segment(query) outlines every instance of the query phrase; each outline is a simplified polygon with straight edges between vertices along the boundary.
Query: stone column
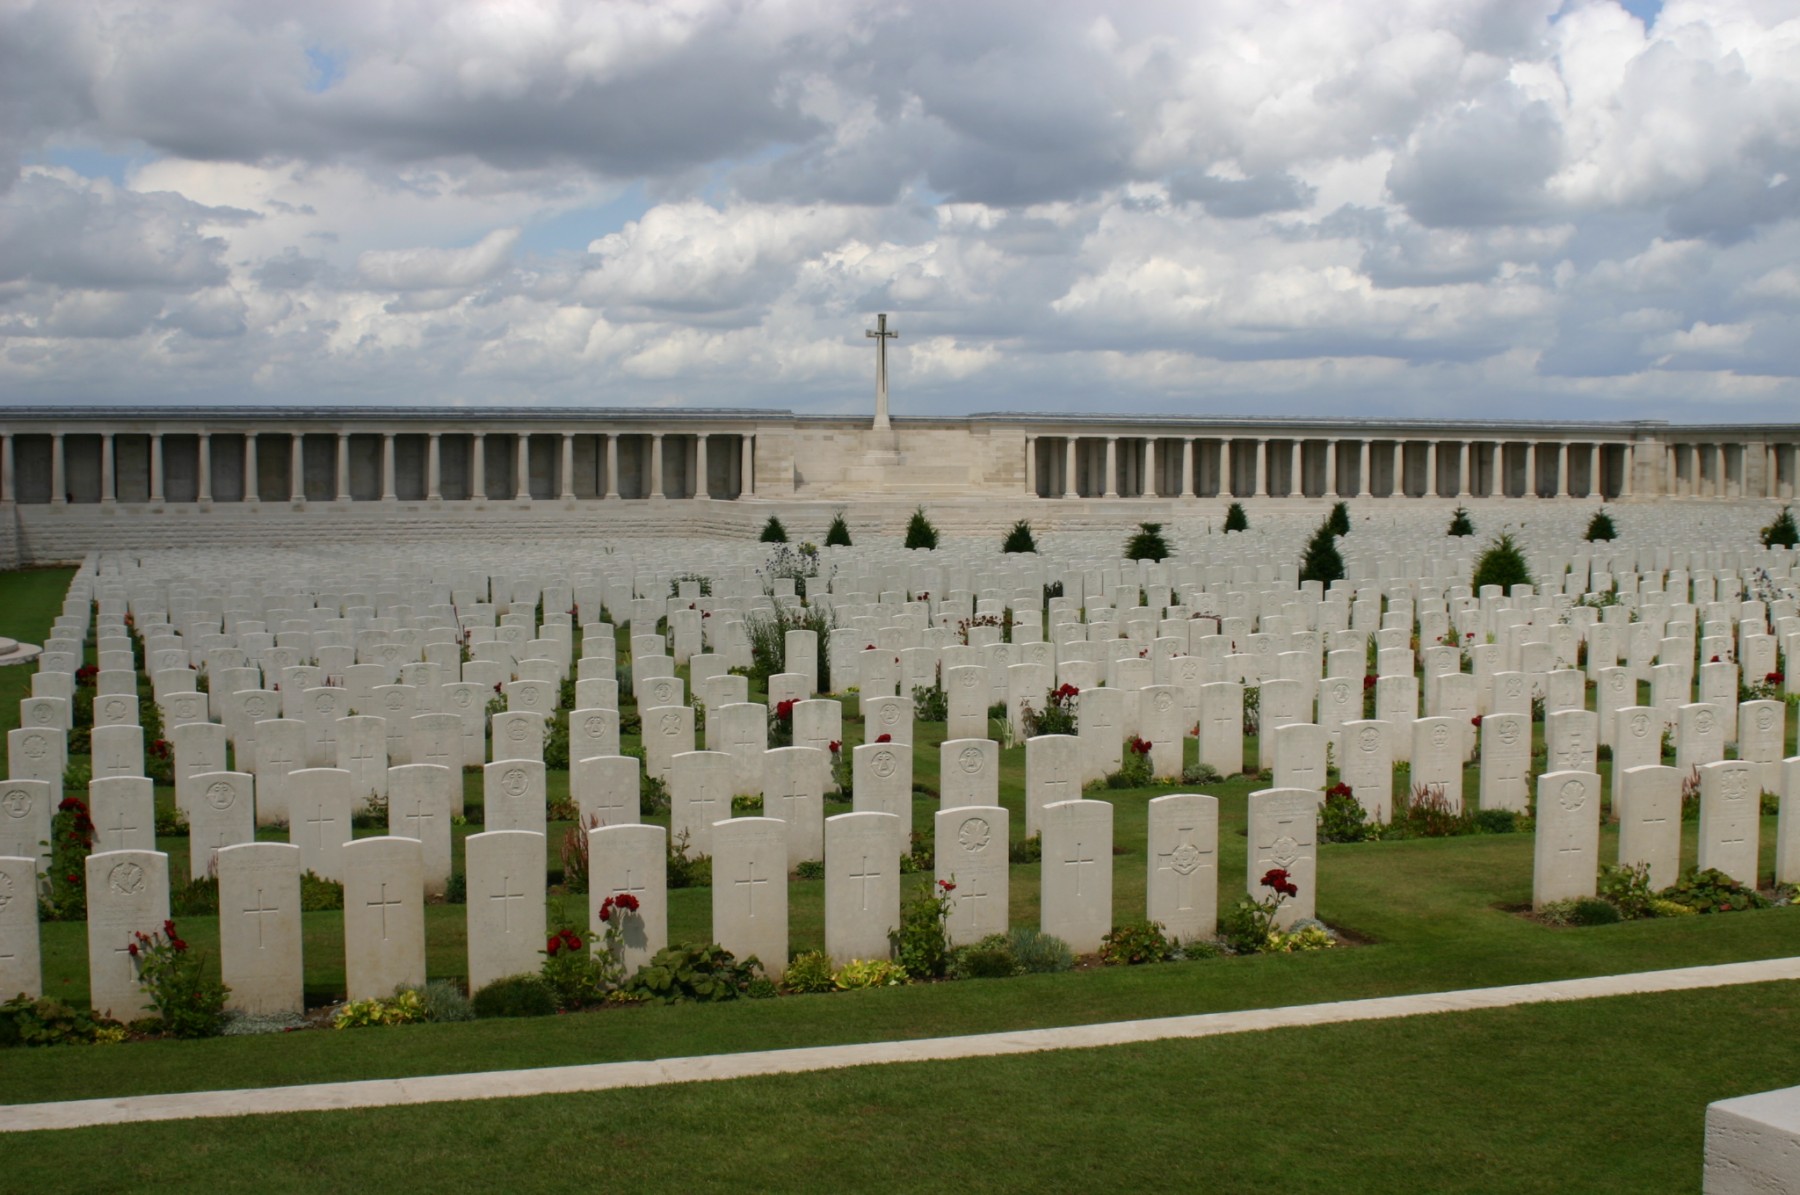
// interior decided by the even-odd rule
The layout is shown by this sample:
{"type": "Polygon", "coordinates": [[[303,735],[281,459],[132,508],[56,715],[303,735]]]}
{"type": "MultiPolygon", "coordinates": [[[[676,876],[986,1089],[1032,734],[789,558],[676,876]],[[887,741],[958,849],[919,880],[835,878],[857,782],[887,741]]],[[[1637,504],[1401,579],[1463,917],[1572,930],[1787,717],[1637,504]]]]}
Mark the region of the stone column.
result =
{"type": "Polygon", "coordinates": [[[196,453],[197,463],[197,482],[196,503],[210,505],[212,499],[211,470],[211,449],[209,432],[202,432],[197,435],[196,453]]]}
{"type": "Polygon", "coordinates": [[[1117,436],[1106,436],[1105,441],[1104,470],[1102,496],[1108,498],[1118,498],[1116,479],[1116,448],[1117,436]]]}
{"type": "MultiPolygon", "coordinates": [[[[563,432],[561,440],[560,481],[560,496],[566,500],[572,500],[575,496],[573,484],[574,457],[573,450],[573,433],[563,432]]],[[[705,450],[703,436],[700,451],[703,467],[705,450]]]]}
{"type": "Polygon", "coordinates": [[[257,449],[257,432],[248,430],[245,434],[245,454],[243,466],[243,501],[254,504],[260,502],[260,484],[258,474],[257,449]]]}
{"type": "Polygon", "coordinates": [[[1558,483],[1556,497],[1561,498],[1568,498],[1572,494],[1569,482],[1569,466],[1572,458],[1569,450],[1570,446],[1568,442],[1559,442],[1557,448],[1557,463],[1558,483]]]}
{"type": "Polygon", "coordinates": [[[381,497],[383,501],[390,502],[397,501],[397,492],[395,432],[383,432],[381,467],[382,474],[381,497]]]}
{"type": "Polygon", "coordinates": [[[1456,443],[1456,454],[1458,481],[1456,497],[1463,499],[1471,497],[1470,475],[1474,459],[1473,444],[1467,440],[1456,443]]]}
{"type": "Polygon", "coordinates": [[[1525,465],[1525,476],[1522,495],[1527,498],[1536,498],[1538,494],[1538,443],[1534,440],[1526,442],[1525,465]]]}
{"type": "Polygon", "coordinates": [[[1437,497],[1440,489],[1438,471],[1438,440],[1433,439],[1426,441],[1425,475],[1421,498],[1437,497]]]}
{"type": "Polygon", "coordinates": [[[1371,440],[1364,438],[1359,441],[1359,457],[1358,498],[1372,498],[1371,479],[1371,440]]]}
{"type": "Polygon", "coordinates": [[[15,465],[15,435],[0,435],[0,502],[14,502],[16,492],[14,475],[15,465]]]}
{"type": "Polygon", "coordinates": [[[432,432],[428,434],[427,457],[427,499],[434,502],[441,501],[441,433],[432,432]]]}
{"type": "Polygon", "coordinates": [[[1076,464],[1076,453],[1077,437],[1067,435],[1064,439],[1064,448],[1061,481],[1063,499],[1073,499],[1079,496],[1074,483],[1077,475],[1076,464]]]}
{"type": "Polygon", "coordinates": [[[606,458],[605,462],[606,482],[604,498],[619,498],[618,477],[618,435],[609,432],[606,437],[606,458]]]}
{"type": "Polygon", "coordinates": [[[1621,463],[1620,498],[1628,498],[1633,496],[1635,487],[1635,446],[1633,442],[1627,442],[1621,446],[1621,463]]]}
{"type": "Polygon", "coordinates": [[[480,503],[486,499],[485,456],[485,432],[474,432],[472,438],[470,473],[471,499],[480,503]]]}
{"type": "Polygon", "coordinates": [[[337,502],[346,503],[351,500],[349,450],[349,434],[341,431],[336,434],[336,480],[337,502]]]}
{"type": "Polygon", "coordinates": [[[1337,439],[1327,438],[1325,442],[1324,479],[1324,496],[1334,499],[1339,498],[1339,485],[1337,476],[1339,444],[1337,439]]]}
{"type": "MultiPolygon", "coordinates": [[[[696,436],[696,474],[694,482],[694,498],[702,500],[710,499],[708,476],[709,461],[708,456],[708,434],[699,432],[696,436]]],[[[565,447],[565,453],[572,452],[572,446],[565,447]]],[[[572,440],[566,443],[572,445],[572,440]]]]}
{"type": "Polygon", "coordinates": [[[1259,488],[1261,497],[1271,497],[1268,443],[1267,438],[1257,438],[1255,453],[1252,465],[1252,488],[1255,493],[1259,488]],[[1260,469],[1260,485],[1258,482],[1257,473],[1260,469]]]}
{"type": "Polygon", "coordinates": [[[531,498],[530,485],[530,463],[529,456],[530,434],[521,432],[516,434],[515,471],[515,500],[529,502],[531,498]]]}
{"type": "Polygon", "coordinates": [[[1289,498],[1305,497],[1302,441],[1298,439],[1289,440],[1288,465],[1288,476],[1289,498]]]}
{"type": "Polygon", "coordinates": [[[1025,438],[1025,492],[1027,497],[1037,497],[1036,450],[1037,437],[1028,434],[1025,438]]]}
{"type": "Polygon", "coordinates": [[[164,501],[163,489],[164,471],[162,433],[157,432],[150,434],[149,445],[149,460],[150,478],[149,501],[156,504],[164,501]]]}
{"type": "Polygon", "coordinates": [[[295,503],[303,503],[305,499],[304,470],[304,438],[302,433],[296,431],[290,434],[290,500],[295,503]]]}
{"type": "Polygon", "coordinates": [[[64,432],[52,432],[51,473],[51,504],[56,505],[65,505],[67,500],[64,432]]]}
{"type": "Polygon", "coordinates": [[[653,499],[663,498],[663,432],[652,433],[650,449],[650,487],[649,497],[653,499]]]}
{"type": "Polygon", "coordinates": [[[116,504],[115,434],[109,431],[101,434],[100,497],[101,503],[108,506],[116,504]]]}
{"type": "Polygon", "coordinates": [[[1194,499],[1197,493],[1197,468],[1194,461],[1195,437],[1183,437],[1177,480],[1179,498],[1194,499]]]}

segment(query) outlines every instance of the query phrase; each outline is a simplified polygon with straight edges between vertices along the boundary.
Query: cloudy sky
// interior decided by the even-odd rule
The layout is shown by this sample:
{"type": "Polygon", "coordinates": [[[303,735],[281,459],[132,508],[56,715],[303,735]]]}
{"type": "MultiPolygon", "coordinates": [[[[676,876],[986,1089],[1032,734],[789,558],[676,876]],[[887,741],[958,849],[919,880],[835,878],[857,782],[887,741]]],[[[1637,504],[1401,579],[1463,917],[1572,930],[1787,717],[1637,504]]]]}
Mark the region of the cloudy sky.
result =
{"type": "Polygon", "coordinates": [[[862,331],[884,310],[901,333],[891,361],[896,415],[1004,410],[1782,420],[1800,414],[1800,7],[1791,0],[1160,0],[1084,4],[1059,0],[510,0],[456,4],[419,0],[0,0],[0,402],[777,406],[813,414],[870,408],[874,354],[862,331]]]}

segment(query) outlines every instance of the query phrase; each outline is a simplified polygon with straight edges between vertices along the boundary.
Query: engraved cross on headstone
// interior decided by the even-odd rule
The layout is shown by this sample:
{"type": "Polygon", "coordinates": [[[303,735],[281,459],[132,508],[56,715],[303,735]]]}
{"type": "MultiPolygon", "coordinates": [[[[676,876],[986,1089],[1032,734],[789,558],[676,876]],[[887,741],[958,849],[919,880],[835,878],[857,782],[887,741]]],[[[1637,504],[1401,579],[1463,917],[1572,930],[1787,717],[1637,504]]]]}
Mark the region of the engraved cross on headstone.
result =
{"type": "Polygon", "coordinates": [[[243,909],[244,915],[254,917],[257,928],[259,950],[264,948],[263,916],[280,912],[279,907],[266,907],[263,889],[257,888],[256,893],[255,907],[243,909]]]}
{"type": "Polygon", "coordinates": [[[1190,912],[1193,908],[1193,895],[1194,877],[1206,853],[1193,842],[1194,826],[1182,826],[1177,829],[1177,841],[1169,850],[1158,853],[1157,873],[1169,872],[1176,889],[1178,900],[1177,910],[1190,912]]]}
{"type": "Polygon", "coordinates": [[[490,901],[500,901],[503,913],[503,932],[510,935],[510,902],[515,899],[524,900],[526,895],[522,892],[516,893],[510,892],[510,875],[503,874],[499,892],[489,895],[490,901]]]}
{"type": "Polygon", "coordinates": [[[1095,859],[1091,854],[1084,857],[1083,852],[1084,844],[1078,840],[1074,847],[1073,857],[1062,860],[1065,865],[1075,866],[1076,872],[1076,896],[1082,896],[1082,887],[1083,867],[1097,863],[1095,859]]]}
{"type": "Polygon", "coordinates": [[[137,831],[140,827],[125,824],[124,809],[119,809],[116,814],[114,826],[110,829],[110,833],[115,836],[122,844],[125,840],[124,835],[137,831]]]}
{"type": "Polygon", "coordinates": [[[869,880],[881,878],[883,873],[878,870],[871,870],[869,864],[869,856],[865,853],[861,858],[861,871],[851,872],[850,879],[861,881],[862,910],[867,911],[869,907],[868,901],[869,895],[869,880]]]}
{"type": "Polygon", "coordinates": [[[977,890],[979,879],[967,885],[967,891],[959,889],[955,898],[959,904],[964,900],[976,902],[970,906],[970,929],[979,935],[982,928],[981,915],[982,907],[980,903],[990,899],[992,894],[977,890]]]}
{"type": "Polygon", "coordinates": [[[318,848],[323,849],[325,842],[325,826],[335,823],[335,818],[325,816],[325,811],[321,808],[315,815],[307,818],[307,823],[318,827],[318,848]]]}
{"type": "Polygon", "coordinates": [[[767,885],[770,881],[766,878],[756,878],[754,874],[755,866],[754,859],[748,862],[747,879],[735,880],[733,885],[747,887],[747,915],[753,919],[755,915],[754,908],[754,893],[757,885],[767,885]]]}
{"type": "Polygon", "coordinates": [[[386,896],[386,882],[380,882],[380,896],[378,900],[366,902],[369,907],[379,907],[380,911],[382,928],[382,937],[384,941],[388,939],[388,930],[386,913],[387,907],[400,907],[403,903],[398,897],[390,900],[386,896]]]}
{"type": "Polygon", "coordinates": [[[422,840],[424,835],[423,824],[435,819],[435,814],[428,809],[424,801],[415,798],[413,809],[402,816],[402,821],[407,824],[413,832],[413,836],[422,840]]]}

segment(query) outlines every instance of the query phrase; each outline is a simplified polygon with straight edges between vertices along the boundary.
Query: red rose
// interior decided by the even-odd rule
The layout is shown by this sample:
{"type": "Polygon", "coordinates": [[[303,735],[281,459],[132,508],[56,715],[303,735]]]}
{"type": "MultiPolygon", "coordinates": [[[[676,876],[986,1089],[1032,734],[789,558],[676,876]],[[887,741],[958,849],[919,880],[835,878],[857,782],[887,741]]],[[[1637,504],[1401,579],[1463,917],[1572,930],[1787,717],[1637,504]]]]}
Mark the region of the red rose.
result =
{"type": "Polygon", "coordinates": [[[136,957],[139,953],[139,946],[135,943],[130,943],[127,948],[128,954],[133,957],[136,957]]]}
{"type": "Polygon", "coordinates": [[[629,893],[622,893],[616,899],[617,907],[629,912],[637,912],[640,908],[640,902],[635,896],[629,893]]]}
{"type": "Polygon", "coordinates": [[[891,734],[887,733],[883,733],[876,738],[875,743],[887,743],[891,742],[891,734]]]}
{"type": "Polygon", "coordinates": [[[615,905],[615,899],[612,897],[608,897],[602,903],[599,914],[600,919],[604,922],[609,922],[615,905]]]}
{"type": "Polygon", "coordinates": [[[833,740],[828,744],[828,748],[831,753],[836,754],[841,751],[841,741],[833,740]]]}

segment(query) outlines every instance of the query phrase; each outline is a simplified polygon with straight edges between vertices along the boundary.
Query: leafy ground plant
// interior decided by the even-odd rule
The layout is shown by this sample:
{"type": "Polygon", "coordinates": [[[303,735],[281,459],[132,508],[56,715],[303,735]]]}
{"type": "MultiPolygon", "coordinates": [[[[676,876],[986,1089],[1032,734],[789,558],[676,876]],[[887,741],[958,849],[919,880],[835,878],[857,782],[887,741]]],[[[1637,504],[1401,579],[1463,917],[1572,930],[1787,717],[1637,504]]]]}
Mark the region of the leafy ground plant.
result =
{"type": "Polygon", "coordinates": [[[137,931],[127,949],[137,971],[138,981],[161,1019],[165,1032],[179,1039],[218,1036],[224,1027],[224,1007],[230,988],[207,972],[202,956],[180,937],[172,920],[166,920],[160,933],[147,934],[137,931]]]}
{"type": "Polygon", "coordinates": [[[643,999],[669,1004],[685,1002],[716,1002],[737,999],[747,989],[761,963],[753,956],[739,961],[732,952],[714,943],[676,943],[662,949],[626,983],[622,990],[643,999]]]}
{"type": "Polygon", "coordinates": [[[1103,939],[1099,954],[1104,964],[1111,965],[1137,965],[1168,961],[1176,956],[1178,948],[1165,934],[1162,926],[1159,922],[1145,921],[1116,926],[1103,939]]]}

